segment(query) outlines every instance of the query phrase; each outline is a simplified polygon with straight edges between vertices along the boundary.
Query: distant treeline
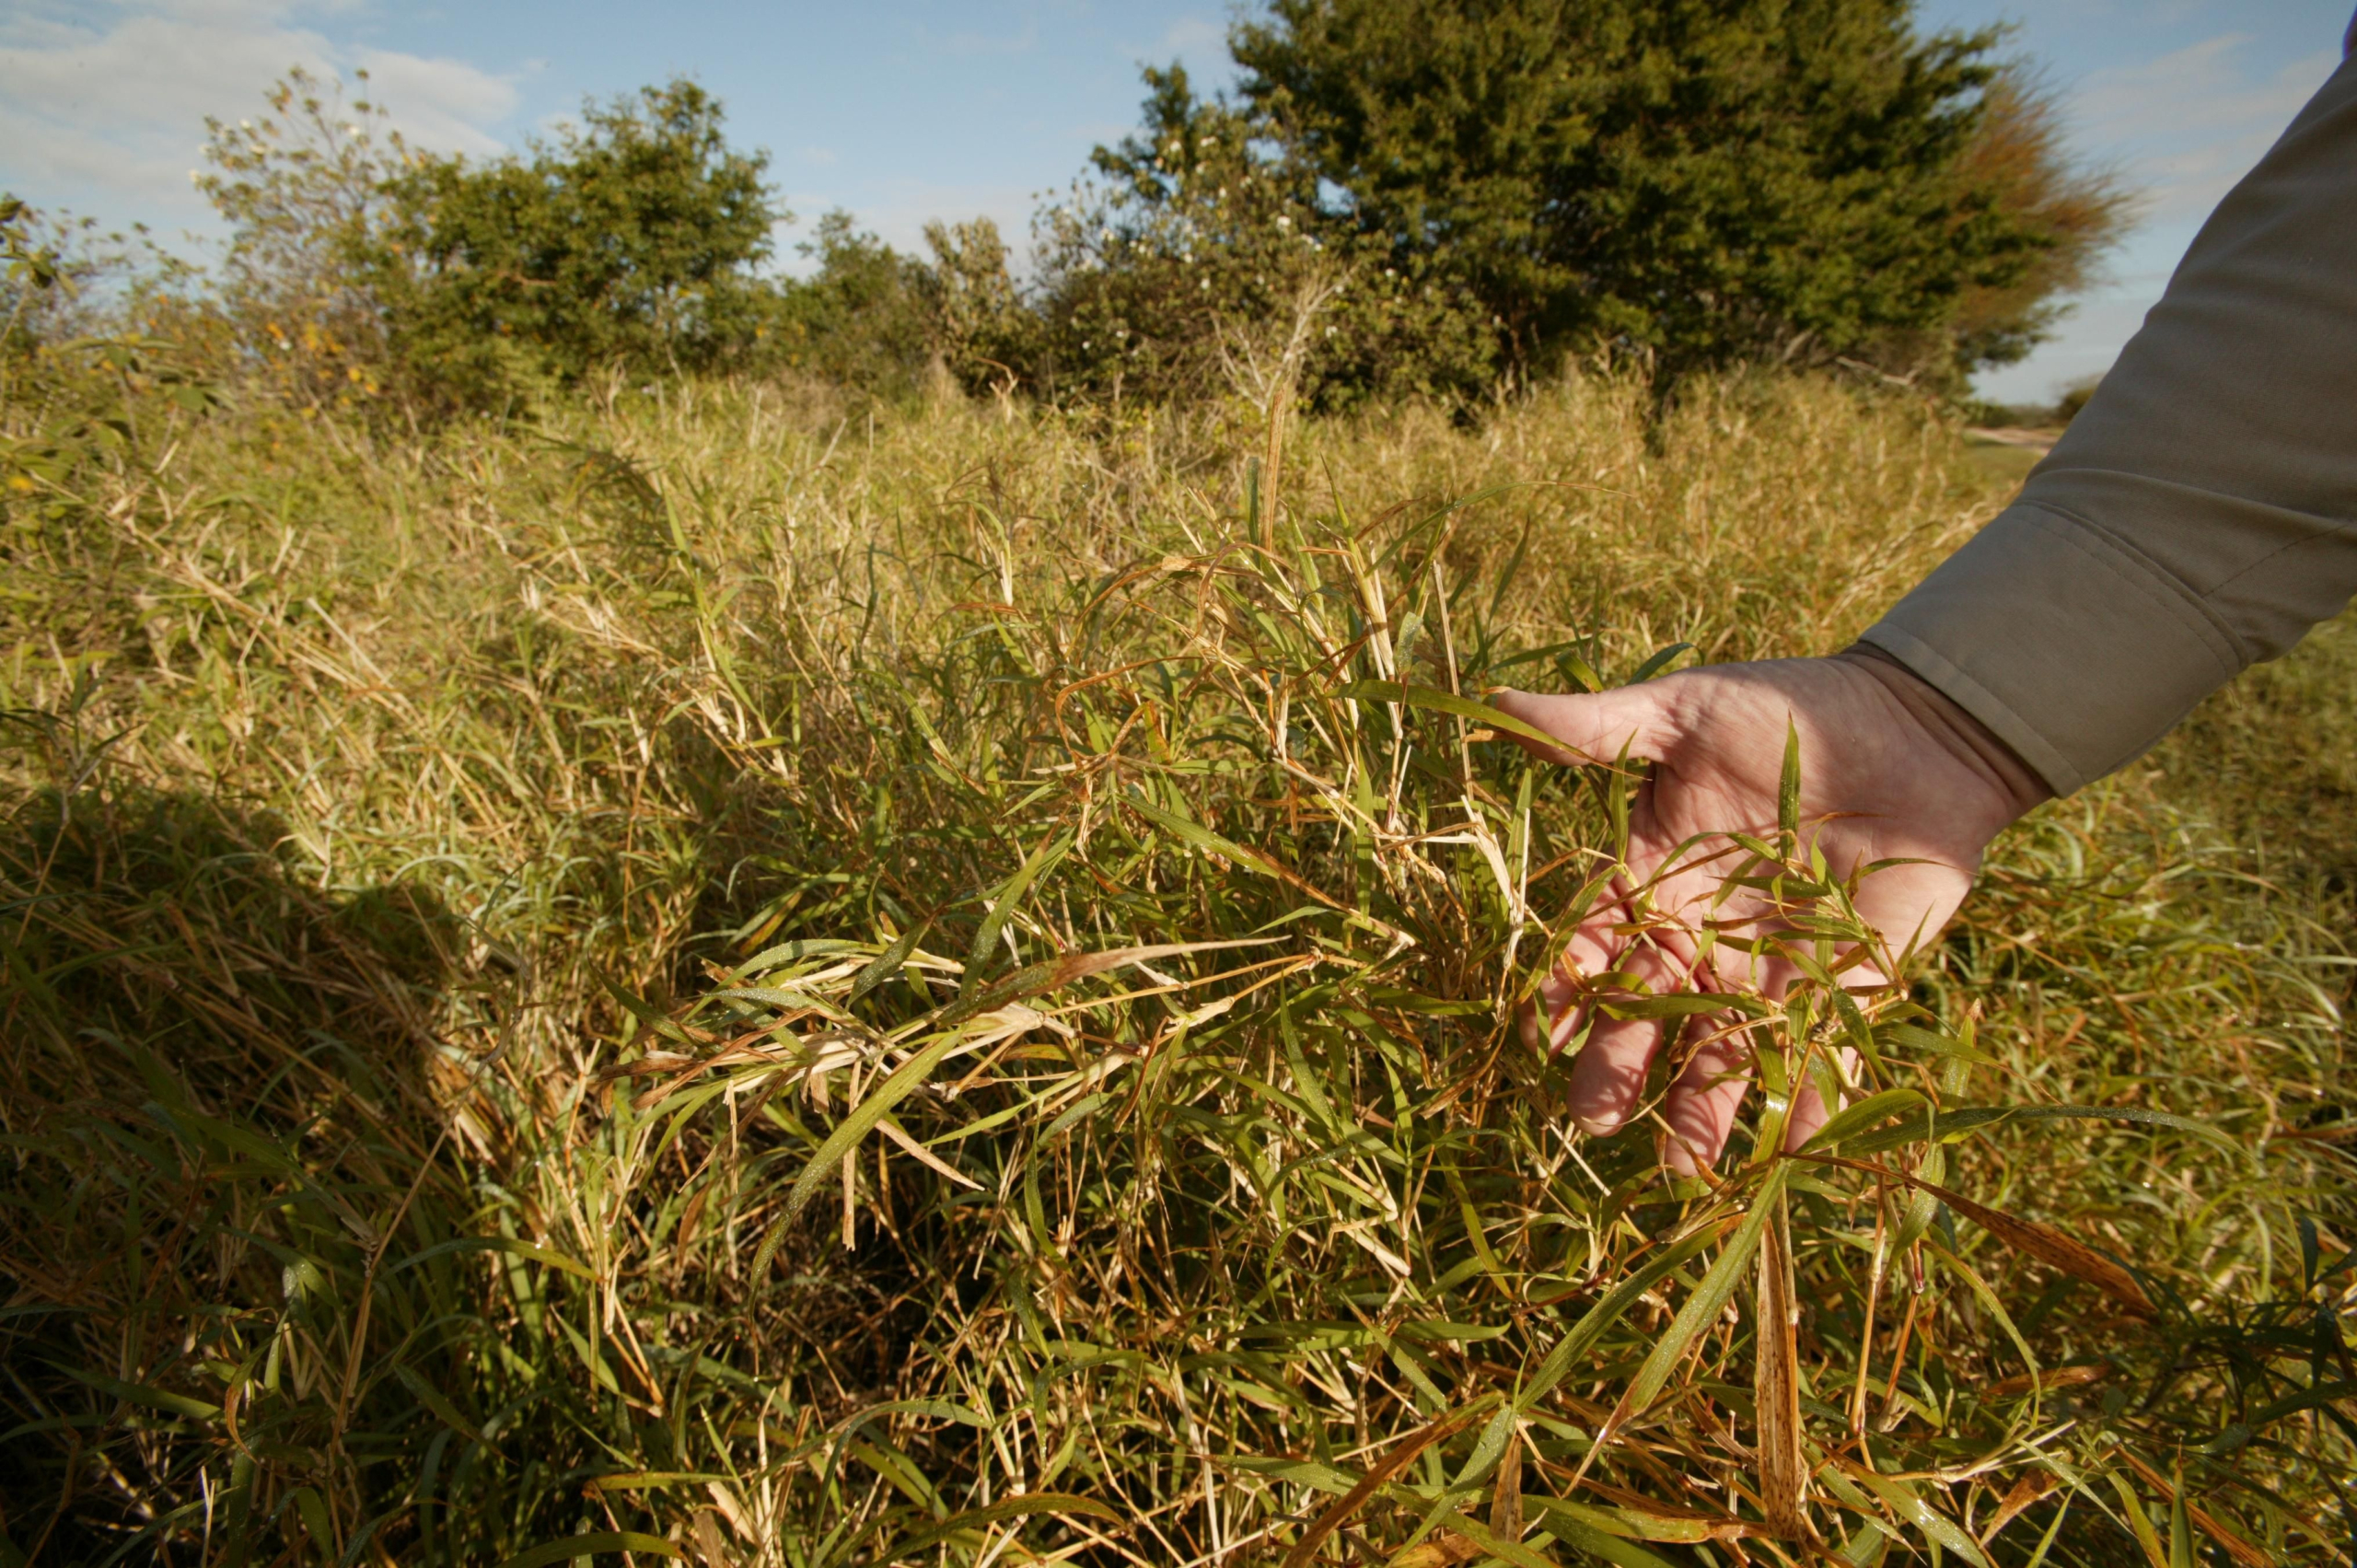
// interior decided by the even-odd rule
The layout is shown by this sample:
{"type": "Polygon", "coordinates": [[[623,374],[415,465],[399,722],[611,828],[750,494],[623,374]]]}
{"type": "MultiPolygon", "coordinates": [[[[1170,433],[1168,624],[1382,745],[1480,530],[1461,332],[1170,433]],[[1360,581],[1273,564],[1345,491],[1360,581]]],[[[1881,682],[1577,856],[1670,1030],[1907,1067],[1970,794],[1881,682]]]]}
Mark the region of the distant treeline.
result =
{"type": "MultiPolygon", "coordinates": [[[[2064,155],[2051,105],[1991,32],[1918,34],[1910,0],[1277,0],[1232,29],[1236,92],[1206,100],[1178,66],[1147,72],[1144,124],[1034,217],[1032,266],[1019,277],[992,221],[930,225],[923,256],[900,253],[836,212],[817,224],[807,278],[785,276],[773,246],[781,208],[762,154],[729,145],[719,101],[684,78],[584,109],[579,124],[495,160],[421,153],[390,131],[382,108],[294,73],[258,121],[213,122],[203,187],[231,227],[224,262],[209,273],[152,266],[114,296],[209,343],[244,377],[305,404],[378,400],[413,418],[517,409],[564,387],[685,373],[805,373],[888,397],[941,385],[1059,401],[1164,401],[1225,390],[1329,408],[1405,395],[1464,403],[1587,357],[1648,364],[1665,390],[1689,373],[1741,363],[1836,364],[1940,393],[2028,351],[2120,226],[2122,193],[2064,155]]],[[[21,285],[9,317],[20,340],[67,325],[21,285]]]]}

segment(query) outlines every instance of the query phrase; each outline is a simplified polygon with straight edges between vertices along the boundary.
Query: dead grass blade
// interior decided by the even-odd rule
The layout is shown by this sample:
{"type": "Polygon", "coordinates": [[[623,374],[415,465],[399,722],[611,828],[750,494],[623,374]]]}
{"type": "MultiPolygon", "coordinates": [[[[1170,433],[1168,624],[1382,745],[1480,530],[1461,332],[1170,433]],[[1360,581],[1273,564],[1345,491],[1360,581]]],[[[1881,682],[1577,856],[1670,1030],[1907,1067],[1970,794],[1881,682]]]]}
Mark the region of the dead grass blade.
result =
{"type": "Polygon", "coordinates": [[[2083,1387],[2105,1381],[2113,1375],[2114,1369],[2107,1365],[2097,1364],[2066,1366],[2014,1375],[1988,1385],[1982,1391],[1982,1397],[1990,1399],[2004,1399],[2074,1387],[2083,1387]]]}
{"type": "Polygon", "coordinates": [[[1898,1171],[1831,1156],[1805,1155],[1797,1157],[1876,1174],[1946,1203],[2016,1250],[2098,1287],[2128,1311],[2142,1318],[2154,1318],[2158,1310],[2131,1272],[2104,1254],[2049,1225],[2011,1215],[1971,1200],[1944,1186],[1898,1171]]]}
{"type": "Polygon", "coordinates": [[[2140,1283],[2127,1269],[2097,1250],[2051,1226],[2014,1216],[1978,1202],[1944,1187],[1901,1176],[1898,1179],[1933,1194],[2015,1249],[2096,1286],[2129,1311],[2142,1318],[2155,1317],[2156,1308],[2140,1283]]]}
{"type": "Polygon", "coordinates": [[[1474,1562],[1489,1554],[1469,1538],[1453,1531],[1443,1530],[1417,1544],[1404,1549],[1386,1561],[1386,1568],[1451,1568],[1455,1565],[1474,1562]]]}
{"type": "Polygon", "coordinates": [[[1980,1536],[1980,1544],[1986,1549],[2010,1522],[2028,1507],[2051,1492],[2058,1483],[2050,1472],[2038,1469],[2026,1471],[2008,1491],[1980,1536]]]}
{"type": "Polygon", "coordinates": [[[1759,1482],[1763,1514],[1769,1532],[1782,1539],[1811,1540],[1815,1534],[1804,1512],[1807,1469],[1804,1455],[1800,1401],[1797,1337],[1800,1311],[1794,1289],[1789,1219],[1784,1194],[1781,1191],[1768,1202],[1772,1212],[1761,1236],[1755,1324],[1755,1406],[1758,1426],[1759,1482]]]}
{"type": "Polygon", "coordinates": [[[2119,1457],[2173,1507],[2181,1501],[2191,1522],[2245,1568],[2265,1568],[2273,1561],[2267,1552],[2224,1527],[2213,1515],[2189,1497],[2179,1498],[2182,1488],[2163,1476],[2154,1467],[2123,1446],[2117,1450],[2119,1457]]]}
{"type": "Polygon", "coordinates": [[[1491,1529],[1503,1539],[1518,1541],[1525,1532],[1521,1490],[1522,1449],[1518,1433],[1510,1431],[1507,1445],[1501,1458],[1494,1478],[1489,1520],[1491,1529]]]}
{"type": "Polygon", "coordinates": [[[1326,1540],[1365,1506],[1380,1488],[1395,1477],[1428,1447],[1469,1425],[1494,1400],[1487,1399],[1473,1405],[1431,1421],[1400,1441],[1379,1463],[1317,1518],[1283,1559],[1283,1568],[1307,1568],[1326,1540]]]}

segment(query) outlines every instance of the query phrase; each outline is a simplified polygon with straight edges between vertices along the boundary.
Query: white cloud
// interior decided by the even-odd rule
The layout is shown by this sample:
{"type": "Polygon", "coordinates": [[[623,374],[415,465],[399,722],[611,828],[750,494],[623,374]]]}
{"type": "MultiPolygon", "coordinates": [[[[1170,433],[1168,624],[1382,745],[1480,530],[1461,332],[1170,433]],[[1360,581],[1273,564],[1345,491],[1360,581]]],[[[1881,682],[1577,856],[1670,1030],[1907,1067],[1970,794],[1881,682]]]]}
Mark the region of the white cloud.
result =
{"type": "Polygon", "coordinates": [[[2254,76],[2243,62],[2251,38],[2228,32],[2142,63],[2099,71],[2088,77],[2072,106],[2091,145],[2119,157],[2129,179],[2150,193],[2145,215],[2156,222],[2205,215],[2266,150],[2340,62],[2338,52],[2319,51],[2295,59],[2267,76],[2254,76]]]}
{"type": "Polygon", "coordinates": [[[2176,138],[2215,129],[2245,129],[2255,120],[2286,122],[2338,62],[2336,55],[2319,51],[2292,62],[2268,80],[2252,80],[2238,61],[2253,41],[2251,35],[2227,32],[2155,58],[2097,72],[2087,78],[2077,104],[2092,134],[2115,142],[2155,136],[2176,138]]]}
{"type": "Polygon", "coordinates": [[[394,122],[410,140],[437,150],[483,156],[500,152],[503,143],[484,128],[505,120],[516,107],[519,94],[512,78],[492,75],[460,61],[371,49],[354,52],[354,64],[370,74],[369,95],[389,108],[394,122]]]}
{"type": "Polygon", "coordinates": [[[139,218],[164,225],[204,222],[208,210],[190,187],[189,171],[200,164],[205,115],[234,119],[260,110],[267,87],[295,65],[328,80],[356,68],[370,72],[369,94],[387,103],[403,134],[428,149],[484,154],[501,145],[489,129],[514,110],[516,84],[462,62],[381,50],[339,48],[309,23],[353,8],[352,0],[123,0],[90,6],[31,0],[0,14],[0,184],[41,206],[72,206],[111,218],[139,218]]]}
{"type": "MultiPolygon", "coordinates": [[[[1983,373],[1974,380],[1978,391],[1999,401],[2033,402],[2049,399],[2068,384],[2105,371],[2162,293],[2167,277],[2203,219],[2268,149],[2340,61],[2338,50],[2310,51],[2270,71],[2253,62],[2265,44],[2244,31],[2223,32],[2154,58],[2101,69],[2087,75],[2068,101],[2081,148],[2117,168],[2140,197],[2134,228],[2125,238],[2111,277],[2078,300],[2051,340],[2022,364],[1983,373]]],[[[2067,0],[2095,10],[2118,10],[2095,0],[2067,0]]]]}

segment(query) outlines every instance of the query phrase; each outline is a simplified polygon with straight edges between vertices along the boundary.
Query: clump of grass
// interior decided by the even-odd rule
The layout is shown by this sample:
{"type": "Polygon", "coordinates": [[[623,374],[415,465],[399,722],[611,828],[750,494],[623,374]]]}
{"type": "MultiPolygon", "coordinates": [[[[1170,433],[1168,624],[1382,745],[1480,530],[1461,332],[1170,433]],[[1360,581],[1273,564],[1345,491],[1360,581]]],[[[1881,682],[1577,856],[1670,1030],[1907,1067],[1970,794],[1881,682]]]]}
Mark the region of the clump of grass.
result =
{"type": "MultiPolygon", "coordinates": [[[[1802,1161],[1754,1136],[1700,1190],[1671,1189],[1643,1134],[1583,1138],[1508,1014],[1613,850],[1624,777],[1531,766],[1474,705],[1492,668],[1585,683],[1629,676],[1677,644],[1734,658],[1838,645],[1991,503],[1938,421],[1800,379],[1715,386],[1651,429],[1643,388],[1587,379],[1498,409],[1475,431],[1409,410],[1298,432],[1272,539],[1246,498],[1262,434],[1215,411],[1113,424],[953,406],[859,418],[761,386],[688,385],[404,448],[335,424],[226,412],[52,473],[10,515],[6,881],[6,1541],[41,1560],[545,1562],[611,1551],[744,1562],[1765,1562],[1922,1554],[2092,1562],[2220,1551],[2322,1560],[2337,1537],[2349,1185],[2340,1127],[2345,945],[2327,894],[2258,880],[2142,776],[2049,810],[2004,842],[1968,921],[1903,993],[1850,1005],[1821,985],[1751,1019],[1764,1063],[1791,1081],[1845,1041],[1868,1051],[1855,1110],[1802,1161]]],[[[1796,823],[1759,865],[1837,936],[1850,917],[1796,823]]]]}

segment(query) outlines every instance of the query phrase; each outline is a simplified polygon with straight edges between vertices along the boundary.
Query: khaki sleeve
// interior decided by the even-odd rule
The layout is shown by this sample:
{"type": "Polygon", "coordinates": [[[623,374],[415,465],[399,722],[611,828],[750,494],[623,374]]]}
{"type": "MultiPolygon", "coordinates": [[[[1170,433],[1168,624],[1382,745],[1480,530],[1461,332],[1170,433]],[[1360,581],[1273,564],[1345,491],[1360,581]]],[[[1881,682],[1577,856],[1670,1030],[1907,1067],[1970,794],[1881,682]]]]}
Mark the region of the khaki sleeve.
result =
{"type": "Polygon", "coordinates": [[[2340,612],[2357,590],[2357,63],[2345,63],[2205,225],[2157,304],[2091,401],[2010,506],[1863,635],[1970,712],[2061,793],[2069,793],[2142,755],[2208,693],[2253,663],[2282,655],[2313,625],[2340,612]]]}

